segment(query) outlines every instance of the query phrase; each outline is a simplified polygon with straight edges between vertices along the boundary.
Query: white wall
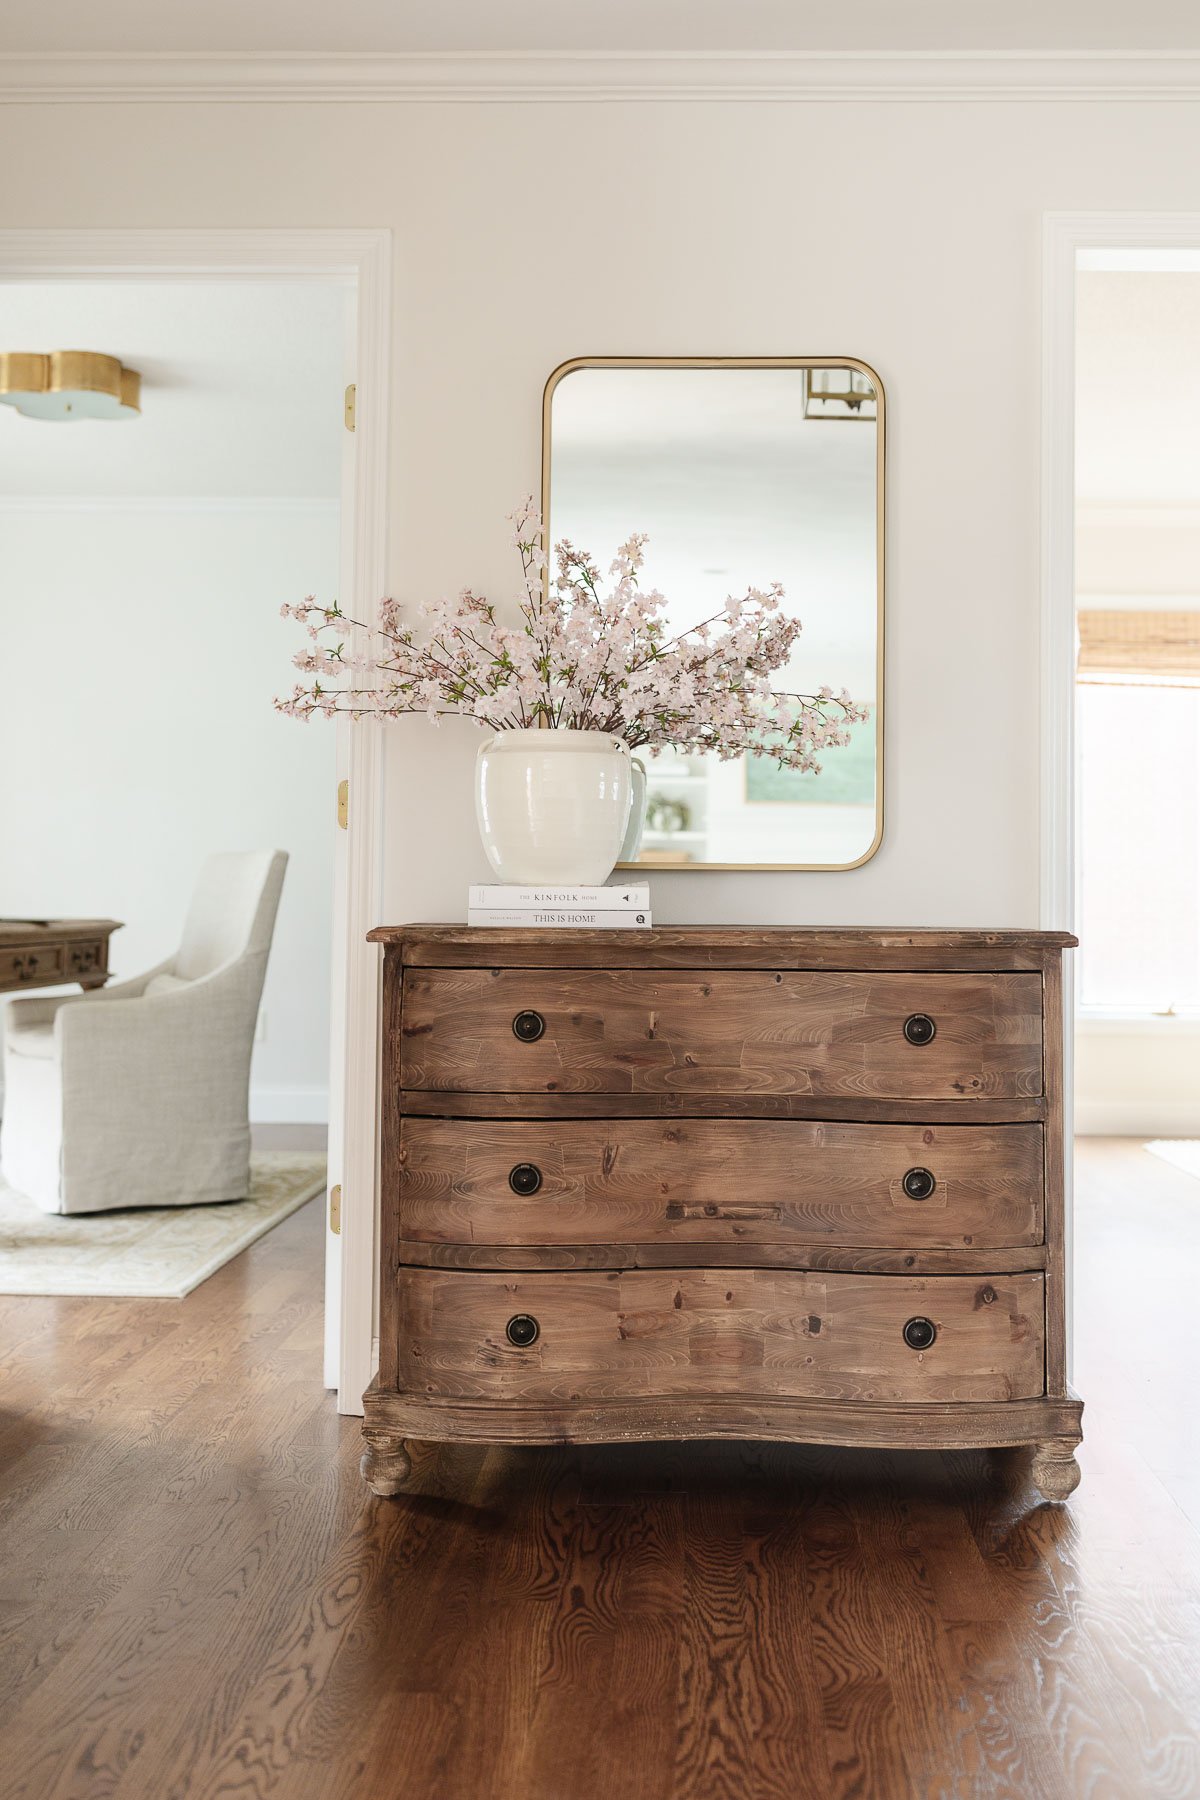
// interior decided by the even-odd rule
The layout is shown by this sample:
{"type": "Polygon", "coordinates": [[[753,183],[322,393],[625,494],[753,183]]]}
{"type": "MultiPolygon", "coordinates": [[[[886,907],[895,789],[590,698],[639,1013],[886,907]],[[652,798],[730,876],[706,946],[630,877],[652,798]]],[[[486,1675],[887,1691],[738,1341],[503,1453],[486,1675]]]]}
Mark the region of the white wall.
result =
{"type": "MultiPolygon", "coordinates": [[[[1038,920],[1038,654],[1039,246],[1042,211],[1194,208],[1198,111],[1192,103],[837,103],[19,105],[0,113],[0,161],[23,172],[5,191],[5,224],[30,226],[391,226],[396,246],[392,588],[402,599],[465,584],[512,593],[516,580],[502,515],[538,482],[541,384],[560,360],[582,353],[851,353],[878,368],[890,398],[887,831],[881,852],[861,870],[842,874],[663,874],[652,877],[656,920],[1028,925],[1038,920]]],[[[390,738],[385,909],[390,919],[462,917],[465,884],[486,872],[471,818],[472,732],[411,722],[390,738]]]]}
{"type": "Polygon", "coordinates": [[[1106,1021],[1077,1023],[1075,1046],[1076,1086],[1075,1125],[1081,1135],[1125,1135],[1145,1137],[1200,1137],[1200,1026],[1189,1020],[1152,1020],[1135,1026],[1106,1021]]]}
{"type": "MultiPolygon", "coordinates": [[[[338,521],[336,504],[264,509],[262,503],[99,505],[85,511],[9,501],[0,511],[5,678],[0,731],[0,912],[9,916],[110,916],[127,922],[111,943],[116,975],[134,975],[175,949],[193,881],[204,855],[222,849],[284,848],[290,856],[263,1001],[265,1037],[256,1045],[252,1076],[252,1116],[270,1120],[326,1118],[334,789],[332,728],[288,721],[272,711],[272,696],[291,687],[290,654],[299,644],[299,627],[278,617],[280,602],[338,590],[338,521]]],[[[43,427],[4,417],[8,431],[70,429],[43,427]]]]}

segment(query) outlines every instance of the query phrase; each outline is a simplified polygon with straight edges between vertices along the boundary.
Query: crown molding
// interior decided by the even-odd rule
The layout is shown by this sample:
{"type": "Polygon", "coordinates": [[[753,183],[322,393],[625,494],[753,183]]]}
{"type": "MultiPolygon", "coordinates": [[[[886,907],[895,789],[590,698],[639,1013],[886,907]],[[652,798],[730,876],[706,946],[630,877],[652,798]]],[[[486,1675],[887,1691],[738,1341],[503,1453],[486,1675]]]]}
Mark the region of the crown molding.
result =
{"type": "Polygon", "coordinates": [[[1191,101],[1200,98],[1200,51],[1171,52],[813,53],[333,53],[277,55],[272,53],[8,53],[0,63],[0,101],[36,103],[225,102],[414,103],[677,101],[819,102],[824,101],[1191,101]]]}

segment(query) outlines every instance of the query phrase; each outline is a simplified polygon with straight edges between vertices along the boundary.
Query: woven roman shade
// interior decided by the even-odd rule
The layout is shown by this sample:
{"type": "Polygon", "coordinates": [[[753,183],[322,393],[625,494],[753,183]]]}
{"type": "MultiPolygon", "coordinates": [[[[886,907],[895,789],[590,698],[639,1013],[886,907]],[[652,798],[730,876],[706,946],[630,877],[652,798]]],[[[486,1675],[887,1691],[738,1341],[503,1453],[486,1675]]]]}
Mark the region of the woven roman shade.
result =
{"type": "Polygon", "coordinates": [[[1079,681],[1102,683],[1200,685],[1200,611],[1087,609],[1077,613],[1079,644],[1077,672],[1079,681]]]}

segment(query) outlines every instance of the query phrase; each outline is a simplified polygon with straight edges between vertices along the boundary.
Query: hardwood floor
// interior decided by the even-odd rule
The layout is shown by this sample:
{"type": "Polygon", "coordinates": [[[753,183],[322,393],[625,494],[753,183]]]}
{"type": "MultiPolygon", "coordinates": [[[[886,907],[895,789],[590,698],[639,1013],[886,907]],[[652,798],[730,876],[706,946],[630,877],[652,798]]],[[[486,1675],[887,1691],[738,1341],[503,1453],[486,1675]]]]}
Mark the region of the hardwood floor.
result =
{"type": "Polygon", "coordinates": [[[358,1481],[358,1421],[338,1418],[320,1386],[321,1209],[306,1207],[183,1301],[0,1300],[0,1794],[7,1800],[509,1800],[740,1800],[991,1796],[1104,1800],[1200,1796],[1200,1451],[1194,1426],[1200,1272],[1200,1184],[1127,1142],[1081,1145],[1077,1218],[1077,1381],[1087,1401],[1082,1487],[1065,1509],[1037,1505],[1019,1457],[857,1453],[732,1444],[518,1452],[418,1449],[414,1491],[397,1501],[374,1500],[358,1481]]]}

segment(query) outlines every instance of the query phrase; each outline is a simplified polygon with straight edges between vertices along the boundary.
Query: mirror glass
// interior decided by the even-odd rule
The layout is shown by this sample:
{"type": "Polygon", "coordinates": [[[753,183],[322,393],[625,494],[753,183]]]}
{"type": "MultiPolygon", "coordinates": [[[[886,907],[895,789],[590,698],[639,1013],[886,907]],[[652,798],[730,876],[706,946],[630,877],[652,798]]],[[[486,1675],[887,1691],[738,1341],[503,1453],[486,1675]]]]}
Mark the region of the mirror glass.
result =
{"type": "Polygon", "coordinates": [[[669,625],[678,630],[719,612],[727,597],[781,582],[785,607],[804,626],[789,663],[772,680],[779,691],[815,692],[826,684],[870,708],[867,720],[852,726],[850,744],[822,752],[820,774],[781,770],[772,758],[639,753],[648,771],[647,821],[638,862],[647,866],[848,868],[866,861],[878,847],[882,824],[882,568],[883,392],[868,366],[834,359],[692,360],[583,359],[556,370],[546,389],[543,446],[543,507],[551,543],[565,536],[607,570],[618,546],[635,531],[648,533],[641,583],[667,596],[669,625]]]}

